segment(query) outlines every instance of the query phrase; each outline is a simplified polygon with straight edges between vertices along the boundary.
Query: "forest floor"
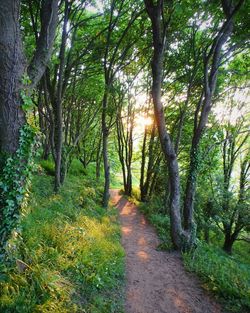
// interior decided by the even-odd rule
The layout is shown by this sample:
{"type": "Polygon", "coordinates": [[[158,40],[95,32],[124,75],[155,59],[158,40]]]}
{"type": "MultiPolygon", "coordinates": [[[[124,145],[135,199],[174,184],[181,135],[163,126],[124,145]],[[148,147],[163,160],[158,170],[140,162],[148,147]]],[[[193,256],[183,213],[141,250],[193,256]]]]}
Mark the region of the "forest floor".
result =
{"type": "Polygon", "coordinates": [[[120,195],[118,190],[111,190],[111,197],[113,204],[118,208],[122,232],[122,244],[125,250],[126,255],[125,259],[126,265],[126,285],[125,308],[125,313],[217,313],[222,312],[220,305],[215,302],[206,292],[202,287],[198,279],[193,275],[185,270],[180,255],[176,252],[157,251],[160,242],[154,229],[147,221],[134,204],[128,201],[120,195]]]}

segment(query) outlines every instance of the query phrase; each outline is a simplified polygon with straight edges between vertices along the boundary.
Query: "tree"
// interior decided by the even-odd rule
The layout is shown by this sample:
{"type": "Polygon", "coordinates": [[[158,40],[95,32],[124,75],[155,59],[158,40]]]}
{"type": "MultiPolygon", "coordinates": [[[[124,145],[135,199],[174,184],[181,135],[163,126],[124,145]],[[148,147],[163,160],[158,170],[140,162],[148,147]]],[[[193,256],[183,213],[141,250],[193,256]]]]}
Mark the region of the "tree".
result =
{"type": "Polygon", "coordinates": [[[34,136],[25,132],[26,117],[24,108],[29,100],[27,94],[31,94],[33,89],[39,82],[45,70],[51,56],[57,24],[58,10],[58,4],[56,0],[45,0],[41,1],[40,10],[40,31],[37,35],[36,46],[31,62],[28,65],[23,50],[23,43],[20,28],[20,1],[9,0],[0,3],[0,25],[2,25],[2,34],[0,40],[0,147],[1,167],[0,171],[1,187],[1,201],[0,206],[1,226],[0,230],[1,236],[1,245],[4,246],[12,231],[18,222],[20,213],[19,211],[20,205],[25,193],[25,186],[28,168],[26,169],[27,160],[30,154],[29,147],[25,147],[16,155],[17,150],[24,145],[25,138],[30,144],[34,136]],[[20,143],[21,138],[23,142],[20,143]],[[12,169],[9,167],[13,165],[12,169]]]}
{"type": "Polygon", "coordinates": [[[230,53],[231,48],[223,55],[222,48],[232,34],[233,28],[233,18],[242,6],[243,1],[239,1],[235,6],[229,1],[222,1],[221,5],[225,16],[225,20],[215,36],[209,43],[204,54],[204,71],[203,76],[204,82],[202,88],[200,97],[195,110],[193,135],[190,156],[190,163],[184,202],[184,228],[183,230],[180,212],[180,182],[179,167],[174,145],[170,135],[166,129],[166,125],[163,106],[161,100],[161,92],[163,76],[164,62],[164,55],[166,48],[167,40],[170,36],[169,31],[169,26],[173,17],[174,8],[172,1],[166,2],[160,0],[155,3],[152,1],[145,1],[146,9],[151,21],[153,38],[153,46],[154,50],[151,64],[153,81],[152,88],[152,94],[154,106],[155,117],[158,129],[162,150],[168,165],[170,190],[170,203],[171,233],[174,246],[179,249],[192,246],[194,245],[195,237],[195,226],[193,220],[193,203],[195,192],[195,186],[197,174],[198,160],[198,152],[199,144],[205,129],[211,108],[212,101],[216,86],[218,71],[223,59],[230,53]]]}
{"type": "Polygon", "coordinates": [[[185,193],[184,210],[184,226],[186,230],[192,228],[193,220],[193,207],[195,192],[196,179],[199,160],[198,153],[199,155],[199,144],[205,129],[212,106],[212,103],[217,81],[218,73],[220,67],[223,59],[230,53],[231,49],[229,48],[226,53],[223,53],[223,47],[230,37],[233,31],[234,25],[233,17],[234,17],[240,9],[244,1],[242,0],[237,3],[237,5],[233,5],[232,1],[222,0],[221,5],[225,16],[225,20],[212,42],[210,49],[204,53],[204,82],[199,101],[197,104],[194,119],[194,125],[191,149],[190,152],[190,164],[185,193]]]}
{"type": "Polygon", "coordinates": [[[132,168],[133,146],[135,118],[135,111],[132,96],[129,91],[132,85],[129,81],[125,86],[125,91],[119,90],[119,104],[117,104],[118,109],[116,121],[117,141],[119,159],[121,164],[123,177],[124,191],[125,195],[131,196],[132,192],[132,168]],[[124,101],[126,103],[124,106],[124,101]],[[125,97],[127,93],[127,97],[125,97]]]}
{"type": "MultiPolygon", "coordinates": [[[[163,107],[161,100],[161,92],[163,71],[165,47],[166,45],[166,36],[170,20],[171,12],[166,21],[163,15],[164,1],[159,0],[155,5],[153,1],[145,0],[146,9],[151,20],[152,26],[154,51],[151,65],[152,67],[152,76],[153,80],[152,89],[152,95],[154,107],[155,117],[158,129],[159,136],[163,153],[166,159],[168,166],[171,194],[170,201],[171,232],[171,234],[173,243],[176,248],[181,248],[182,240],[181,238],[183,233],[181,224],[180,205],[180,185],[179,168],[174,148],[169,135],[166,129],[166,125],[163,107]]],[[[167,3],[169,12],[173,11],[172,2],[168,1],[167,3]]]]}
{"type": "Polygon", "coordinates": [[[35,52],[28,67],[23,50],[23,44],[21,35],[19,19],[20,17],[20,1],[9,0],[0,4],[0,21],[2,26],[2,34],[0,40],[0,71],[1,75],[0,84],[0,121],[0,147],[1,155],[5,154],[9,155],[15,153],[19,145],[20,130],[25,123],[25,113],[22,106],[21,90],[27,88],[34,88],[41,78],[45,70],[51,55],[57,23],[58,7],[56,0],[43,0],[40,7],[41,25],[40,32],[37,40],[35,52]],[[25,78],[28,74],[28,85],[26,85],[25,78]]]}
{"type": "Polygon", "coordinates": [[[111,0],[108,15],[108,26],[106,34],[106,39],[103,60],[103,69],[105,85],[102,103],[102,148],[104,168],[104,175],[105,179],[103,197],[103,206],[107,208],[109,199],[110,175],[110,169],[108,157],[108,139],[111,125],[113,124],[111,119],[108,123],[109,111],[109,106],[108,105],[114,80],[116,76],[127,65],[125,62],[127,58],[133,54],[132,48],[139,37],[129,41],[129,33],[135,22],[141,14],[141,12],[135,3],[132,7],[127,1],[123,1],[118,5],[117,0],[111,0]]]}

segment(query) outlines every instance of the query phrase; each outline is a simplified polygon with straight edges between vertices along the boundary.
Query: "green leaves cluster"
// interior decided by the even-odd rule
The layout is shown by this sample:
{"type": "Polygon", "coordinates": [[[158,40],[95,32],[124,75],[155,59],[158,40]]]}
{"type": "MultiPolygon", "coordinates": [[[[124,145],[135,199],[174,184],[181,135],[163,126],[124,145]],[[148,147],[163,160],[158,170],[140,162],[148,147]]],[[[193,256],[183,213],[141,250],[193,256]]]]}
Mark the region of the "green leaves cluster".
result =
{"type": "Polygon", "coordinates": [[[36,129],[32,126],[26,123],[20,131],[19,149],[16,152],[15,156],[8,157],[5,163],[0,181],[0,204],[2,219],[1,217],[0,238],[0,245],[3,249],[6,242],[11,235],[12,231],[18,226],[22,209],[25,207],[28,194],[28,189],[30,182],[31,173],[34,166],[34,158],[36,147],[39,143],[35,140],[36,136],[36,129]]]}

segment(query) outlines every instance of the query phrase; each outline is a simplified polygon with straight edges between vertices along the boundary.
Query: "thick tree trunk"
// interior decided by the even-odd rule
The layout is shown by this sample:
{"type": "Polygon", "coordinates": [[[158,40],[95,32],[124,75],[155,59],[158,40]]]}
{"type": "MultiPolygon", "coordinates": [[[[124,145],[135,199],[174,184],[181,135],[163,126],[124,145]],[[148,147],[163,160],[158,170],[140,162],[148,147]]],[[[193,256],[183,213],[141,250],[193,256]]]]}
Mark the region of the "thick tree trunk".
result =
{"type": "Polygon", "coordinates": [[[19,19],[20,1],[15,0],[0,1],[0,27],[1,31],[0,40],[0,152],[2,156],[5,154],[13,154],[18,149],[19,143],[20,128],[25,124],[25,115],[21,107],[21,102],[20,91],[25,69],[25,64],[21,39],[19,19]]]}
{"type": "MultiPolygon", "coordinates": [[[[26,63],[23,53],[19,19],[20,9],[20,0],[8,0],[4,1],[0,1],[0,27],[1,31],[0,42],[0,164],[0,177],[5,164],[6,157],[15,153],[19,147],[20,130],[26,122],[24,113],[21,106],[22,102],[20,91],[25,88],[32,88],[36,86],[44,72],[50,55],[56,27],[57,15],[57,0],[45,0],[41,1],[41,28],[37,43],[37,49],[35,53],[28,72],[31,83],[29,86],[25,86],[26,82],[21,81],[25,79],[26,69],[26,63]],[[48,4],[52,6],[56,10],[46,10],[48,4]],[[42,50],[43,56],[36,54],[42,50]],[[31,75],[36,71],[36,75],[31,75]]],[[[8,210],[10,193],[3,193],[1,199],[1,206],[0,210],[1,222],[1,233],[4,234],[0,241],[3,248],[11,234],[13,229],[17,226],[20,214],[19,210],[20,206],[20,202],[17,195],[16,200],[12,200],[11,215],[2,214],[2,206],[8,210]],[[8,216],[12,216],[12,220],[8,221],[8,216]]],[[[9,188],[12,189],[13,184],[25,186],[27,172],[22,167],[21,171],[17,170],[15,174],[15,181],[8,181],[9,188]]],[[[24,157],[21,161],[25,166],[26,160],[24,157]]],[[[20,192],[21,200],[24,195],[20,192]]]]}
{"type": "Polygon", "coordinates": [[[226,232],[225,235],[223,247],[223,250],[229,254],[232,254],[232,248],[235,241],[234,237],[229,233],[231,232],[226,232]]]}

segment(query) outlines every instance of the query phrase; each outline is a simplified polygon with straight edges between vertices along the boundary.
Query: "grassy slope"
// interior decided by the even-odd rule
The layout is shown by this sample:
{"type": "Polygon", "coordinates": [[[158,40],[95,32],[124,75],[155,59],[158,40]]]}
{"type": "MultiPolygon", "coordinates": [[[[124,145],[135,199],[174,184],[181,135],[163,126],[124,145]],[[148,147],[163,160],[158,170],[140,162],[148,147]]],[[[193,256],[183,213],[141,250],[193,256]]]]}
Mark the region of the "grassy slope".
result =
{"type": "Polygon", "coordinates": [[[11,254],[13,258],[8,267],[0,265],[0,312],[17,312],[21,313],[46,312],[60,313],[69,312],[81,312],[102,313],[123,312],[123,304],[122,295],[124,268],[124,253],[120,243],[120,230],[116,220],[116,213],[114,209],[109,209],[108,212],[101,208],[100,203],[101,190],[92,177],[83,175],[76,164],[72,170],[59,194],[55,195],[52,190],[52,177],[43,174],[34,176],[31,197],[28,209],[29,213],[22,220],[22,237],[12,243],[11,254]],[[23,271],[21,261],[16,266],[16,258],[27,264],[27,268],[23,271]]]}
{"type": "MultiPolygon", "coordinates": [[[[204,242],[200,241],[197,248],[193,253],[185,254],[183,255],[184,263],[187,269],[196,273],[201,278],[204,283],[204,288],[211,291],[218,296],[224,307],[227,312],[244,313],[250,312],[250,264],[249,245],[240,242],[235,244],[233,256],[229,256],[223,252],[220,248],[213,245],[208,245],[204,242]]],[[[161,202],[157,199],[155,199],[149,203],[141,204],[140,207],[150,221],[156,228],[162,243],[160,248],[167,249],[171,248],[170,229],[170,222],[168,217],[159,210],[162,206],[161,202]]]]}

